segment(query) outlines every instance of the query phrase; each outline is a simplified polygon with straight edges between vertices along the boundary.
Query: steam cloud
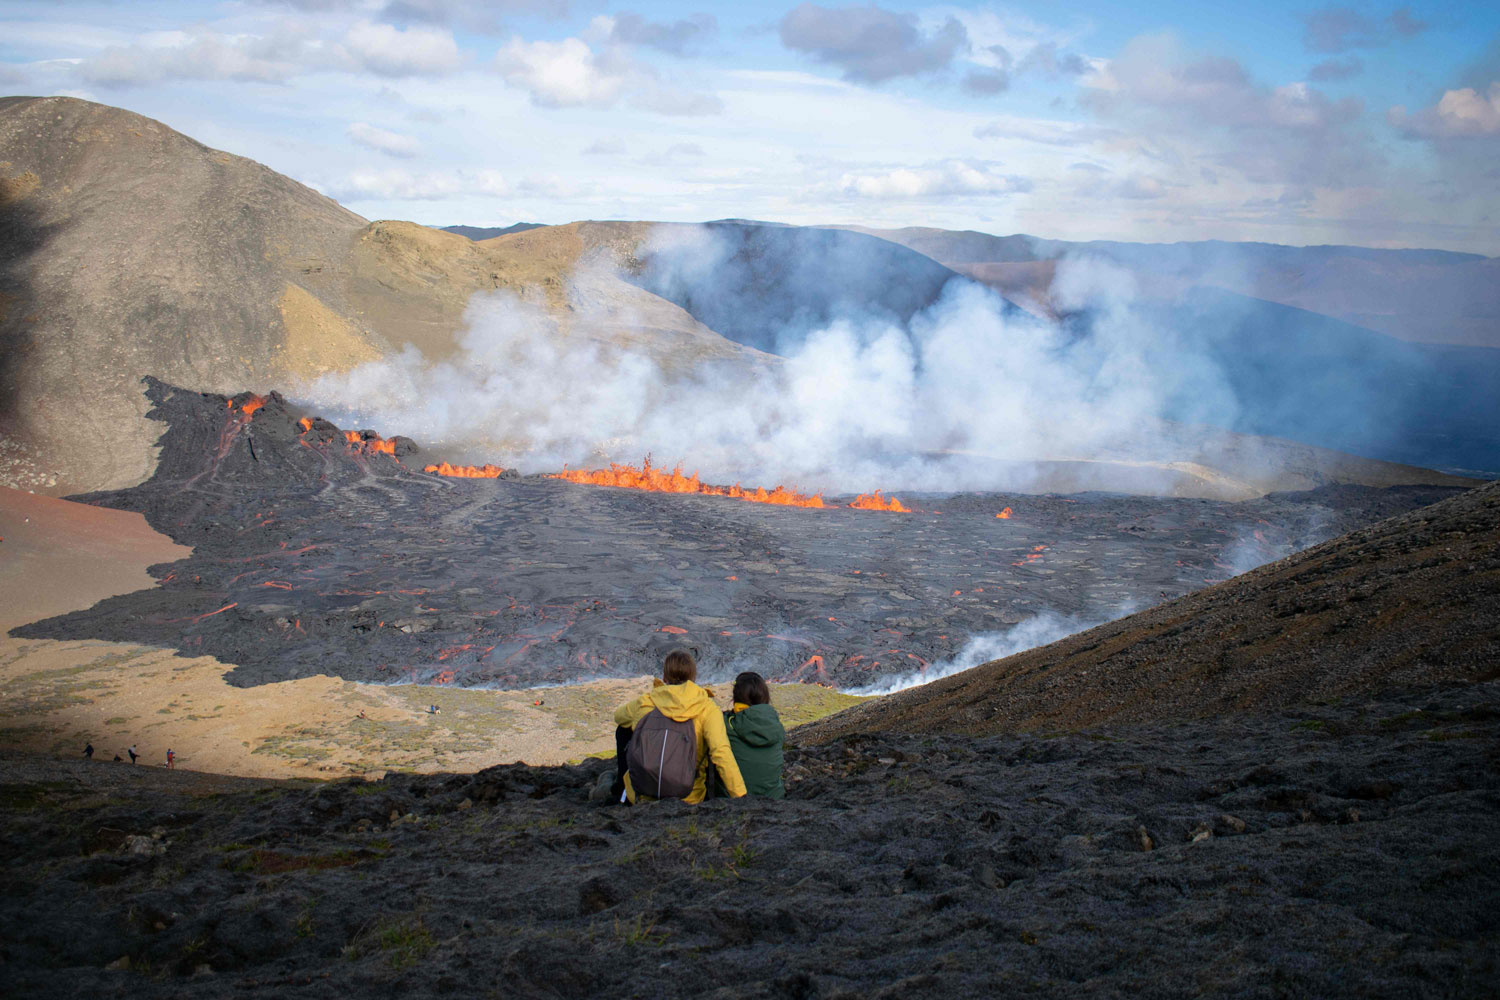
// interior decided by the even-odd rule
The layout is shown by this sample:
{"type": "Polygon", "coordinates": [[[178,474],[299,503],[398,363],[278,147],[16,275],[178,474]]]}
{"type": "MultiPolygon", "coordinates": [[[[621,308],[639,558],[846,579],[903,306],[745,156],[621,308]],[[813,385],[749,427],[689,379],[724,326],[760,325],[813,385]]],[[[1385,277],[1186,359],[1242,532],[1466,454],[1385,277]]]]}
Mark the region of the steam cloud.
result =
{"type": "MultiPolygon", "coordinates": [[[[499,461],[529,473],[653,454],[657,464],[681,462],[709,482],[773,485],[849,493],[877,488],[947,492],[964,489],[1025,490],[1037,480],[1037,460],[1161,462],[1183,457],[1183,444],[1170,419],[1229,427],[1238,412],[1235,394],[1217,362],[1193,339],[1138,305],[1134,275],[1107,260],[1085,258],[1060,261],[1052,287],[1052,302],[1064,315],[1088,313],[1086,332],[1025,314],[982,285],[957,277],[907,319],[870,305],[869,289],[855,288],[836,302],[832,317],[778,302],[746,318],[747,299],[720,301],[720,311],[761,330],[760,344],[779,354],[762,362],[708,360],[684,370],[620,343],[651,323],[620,308],[607,289],[622,287],[613,266],[596,260],[579,268],[569,298],[575,310],[566,329],[548,309],[503,291],[473,296],[452,359],[432,363],[415,349],[311,382],[299,395],[343,425],[373,425],[411,435],[429,450],[458,460],[499,461]]],[[[1047,611],[1006,630],[972,636],[954,658],[853,692],[889,694],[1049,643],[1133,612],[1134,606],[1069,616],[1047,611]]],[[[707,227],[660,227],[643,253],[665,267],[656,283],[713,290],[716,281],[754,288],[749,275],[733,275],[736,251],[707,227]]],[[[1300,548],[1270,544],[1248,527],[1225,556],[1238,573],[1300,548]]],[[[1310,521],[1299,533],[1306,545],[1323,539],[1324,525],[1310,521]]],[[[790,261],[794,299],[801,269],[790,261]]]]}
{"type": "Polygon", "coordinates": [[[925,670],[887,678],[867,687],[849,689],[847,693],[858,695],[885,695],[929,683],[988,662],[1046,645],[1132,613],[1136,608],[1129,604],[1104,617],[1065,616],[1049,611],[1033,616],[1005,630],[978,634],[970,638],[955,657],[932,664],[925,670]]]}
{"type": "MultiPolygon", "coordinates": [[[[842,300],[833,316],[808,325],[805,312],[771,319],[770,339],[783,358],[756,363],[706,361],[684,371],[616,343],[648,324],[597,292],[616,277],[597,261],[575,274],[574,312],[565,330],[547,310],[503,291],[473,296],[452,359],[431,363],[415,349],[311,382],[298,395],[335,419],[412,435],[427,449],[455,458],[505,462],[527,473],[604,460],[637,461],[644,454],[700,472],[705,481],[787,486],[841,493],[870,490],[1026,489],[1034,480],[1033,460],[1115,459],[1161,461],[1182,456],[1162,418],[1169,413],[1224,426],[1234,413],[1234,396],[1214,369],[1171,330],[1154,326],[1133,309],[1134,287],[1130,273],[1106,262],[1079,259],[1060,264],[1052,295],[1062,310],[1088,310],[1093,318],[1086,336],[1021,312],[984,286],[956,277],[908,320],[842,300]]],[[[660,227],[648,252],[702,287],[713,269],[733,265],[710,228],[660,227]]]]}

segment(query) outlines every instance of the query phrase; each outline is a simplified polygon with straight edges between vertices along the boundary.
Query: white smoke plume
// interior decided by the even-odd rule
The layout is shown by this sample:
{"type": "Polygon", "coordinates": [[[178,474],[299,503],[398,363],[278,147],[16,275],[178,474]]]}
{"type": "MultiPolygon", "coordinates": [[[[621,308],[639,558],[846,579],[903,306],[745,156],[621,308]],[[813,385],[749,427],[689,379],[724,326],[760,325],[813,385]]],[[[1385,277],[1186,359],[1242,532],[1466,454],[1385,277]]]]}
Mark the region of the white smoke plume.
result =
{"type": "Polygon", "coordinates": [[[923,670],[885,678],[870,686],[847,689],[846,693],[865,696],[890,694],[936,681],[982,664],[1046,645],[1132,613],[1136,605],[1128,605],[1102,617],[1065,616],[1046,610],[1003,631],[981,633],[970,638],[956,655],[948,660],[935,662],[923,670]]]}
{"type": "MultiPolygon", "coordinates": [[[[1086,338],[1013,309],[990,289],[965,279],[950,280],[936,301],[904,323],[851,308],[837,318],[777,338],[782,360],[757,365],[713,361],[689,370],[666,370],[650,353],[624,346],[650,324],[614,303],[599,306],[598,275],[579,271],[571,299],[576,306],[565,330],[548,311],[504,291],[473,296],[453,358],[432,364],[415,349],[304,385],[297,395],[337,421],[411,435],[429,452],[459,460],[492,461],[532,472],[610,460],[635,462],[649,452],[659,464],[680,462],[709,482],[778,483],[838,493],[870,490],[1027,489],[1033,460],[1121,459],[1159,461],[1173,457],[1161,418],[1191,385],[1193,415],[1220,423],[1235,401],[1208,364],[1133,311],[1133,278],[1108,262],[1081,260],[1061,264],[1053,292],[1061,308],[1089,308],[1095,318],[1086,338]]],[[[690,245],[683,268],[726,266],[711,230],[664,226],[656,239],[690,245]]]]}

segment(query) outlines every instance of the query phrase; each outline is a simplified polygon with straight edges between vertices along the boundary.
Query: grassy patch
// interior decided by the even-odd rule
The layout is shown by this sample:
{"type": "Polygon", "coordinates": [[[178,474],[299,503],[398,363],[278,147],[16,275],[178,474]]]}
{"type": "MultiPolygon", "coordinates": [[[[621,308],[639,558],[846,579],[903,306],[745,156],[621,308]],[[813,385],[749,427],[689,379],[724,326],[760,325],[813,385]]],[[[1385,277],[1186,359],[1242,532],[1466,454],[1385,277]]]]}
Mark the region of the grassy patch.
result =
{"type": "Polygon", "coordinates": [[[789,730],[847,709],[870,699],[866,696],[854,696],[831,689],[809,684],[771,684],[771,703],[780,717],[785,728],[789,730]]]}
{"type": "Polygon", "coordinates": [[[657,930],[655,920],[647,918],[645,914],[639,912],[632,920],[621,921],[618,917],[614,920],[613,932],[615,939],[621,944],[627,947],[646,946],[660,947],[665,944],[668,936],[666,932],[657,930]]]}
{"type": "Polygon", "coordinates": [[[746,824],[733,825],[726,818],[705,829],[695,817],[680,826],[669,827],[658,839],[640,844],[633,850],[615,859],[617,864],[638,869],[656,880],[663,881],[685,873],[695,879],[711,882],[742,877],[741,869],[752,865],[759,855],[750,842],[750,827],[746,824]]]}
{"type": "Polygon", "coordinates": [[[312,761],[321,761],[331,756],[332,751],[326,747],[311,745],[309,740],[317,738],[317,734],[302,731],[295,735],[266,737],[251,753],[282,757],[295,760],[312,761]]]}
{"type": "Polygon", "coordinates": [[[388,964],[395,969],[403,969],[414,965],[427,955],[436,944],[436,940],[419,917],[411,916],[391,921],[377,928],[374,938],[375,944],[381,952],[385,953],[388,964]]]}

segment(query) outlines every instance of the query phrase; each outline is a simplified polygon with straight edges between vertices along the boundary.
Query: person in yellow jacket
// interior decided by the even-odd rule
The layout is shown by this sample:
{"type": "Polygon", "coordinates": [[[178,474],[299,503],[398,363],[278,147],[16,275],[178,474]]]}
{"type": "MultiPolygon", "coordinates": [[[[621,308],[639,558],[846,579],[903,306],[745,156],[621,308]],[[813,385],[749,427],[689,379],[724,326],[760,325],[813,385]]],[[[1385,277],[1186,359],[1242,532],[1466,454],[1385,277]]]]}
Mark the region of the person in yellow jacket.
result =
{"type": "MultiPolygon", "coordinates": [[[[712,700],[711,693],[696,683],[696,660],[687,650],[674,650],[668,654],[664,662],[662,683],[638,698],[620,707],[615,714],[617,727],[633,730],[636,724],[654,710],[677,722],[692,720],[697,742],[697,774],[691,791],[683,800],[693,805],[702,802],[707,793],[707,771],[710,760],[716,766],[719,780],[732,798],[746,795],[746,788],[727,738],[723,715],[712,700]]],[[[623,778],[628,801],[650,800],[649,796],[636,794],[627,772],[623,778]]]]}

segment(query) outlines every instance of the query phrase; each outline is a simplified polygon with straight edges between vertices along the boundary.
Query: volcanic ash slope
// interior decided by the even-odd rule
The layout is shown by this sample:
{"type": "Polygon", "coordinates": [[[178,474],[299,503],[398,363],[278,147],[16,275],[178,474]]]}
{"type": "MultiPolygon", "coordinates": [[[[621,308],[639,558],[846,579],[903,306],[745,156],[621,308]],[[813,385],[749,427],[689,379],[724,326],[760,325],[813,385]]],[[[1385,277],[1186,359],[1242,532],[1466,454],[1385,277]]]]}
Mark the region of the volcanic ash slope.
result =
{"type": "Polygon", "coordinates": [[[873,730],[980,734],[1207,717],[1228,712],[1278,709],[1306,699],[1343,697],[1387,687],[1500,678],[1500,483],[1494,483],[1356,531],[1198,592],[1074,636],[840,714],[801,732],[802,740],[822,742],[844,734],[873,730]]]}
{"type": "Polygon", "coordinates": [[[508,766],[457,776],[390,775],[378,783],[260,785],[124,764],[3,757],[0,987],[8,997],[306,997],[463,995],[480,983],[500,996],[906,997],[997,996],[1493,997],[1500,937],[1500,779],[1495,766],[1500,710],[1494,683],[1269,716],[1093,731],[1073,736],[958,737],[864,733],[789,754],[787,798],[621,807],[588,800],[608,761],[554,769],[508,766]]]}

